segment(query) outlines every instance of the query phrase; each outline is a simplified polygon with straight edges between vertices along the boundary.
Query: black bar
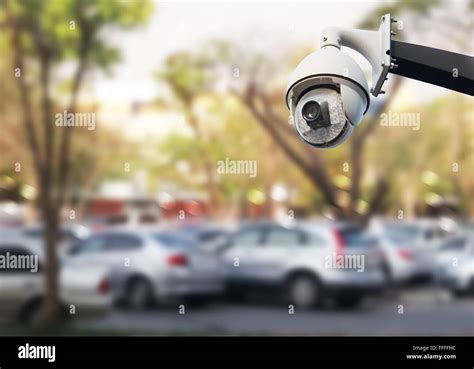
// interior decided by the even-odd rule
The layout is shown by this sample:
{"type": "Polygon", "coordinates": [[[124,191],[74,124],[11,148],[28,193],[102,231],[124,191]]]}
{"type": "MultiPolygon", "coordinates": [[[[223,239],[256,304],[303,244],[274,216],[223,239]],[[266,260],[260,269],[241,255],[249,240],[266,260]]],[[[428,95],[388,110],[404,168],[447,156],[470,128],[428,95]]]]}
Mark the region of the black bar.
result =
{"type": "Polygon", "coordinates": [[[391,69],[390,73],[429,83],[473,96],[474,94],[474,57],[433,48],[392,40],[391,45],[391,57],[395,59],[394,63],[399,66],[391,69]],[[454,74],[457,70],[457,76],[454,74]]]}
{"type": "Polygon", "coordinates": [[[241,368],[303,369],[326,368],[405,368],[447,368],[452,369],[473,367],[474,360],[472,351],[473,337],[2,337],[0,341],[0,367],[4,369],[25,368],[65,368],[69,369],[100,368],[192,368],[205,367],[210,369],[241,368]],[[55,346],[55,359],[52,363],[45,359],[19,358],[20,346],[25,347],[35,346],[55,346]],[[439,359],[423,357],[425,355],[455,355],[455,357],[439,359]],[[416,358],[407,358],[407,355],[421,355],[416,358]]]}

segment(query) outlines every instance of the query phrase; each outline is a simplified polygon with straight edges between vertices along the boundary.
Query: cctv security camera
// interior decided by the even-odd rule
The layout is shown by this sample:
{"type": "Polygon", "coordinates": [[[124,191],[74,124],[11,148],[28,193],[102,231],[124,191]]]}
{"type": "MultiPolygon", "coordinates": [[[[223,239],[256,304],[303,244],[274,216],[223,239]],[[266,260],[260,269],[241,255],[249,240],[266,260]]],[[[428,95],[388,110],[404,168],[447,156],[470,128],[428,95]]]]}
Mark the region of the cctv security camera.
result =
{"type": "Polygon", "coordinates": [[[293,117],[293,122],[298,133],[305,141],[317,147],[327,148],[339,145],[349,137],[354,127],[361,121],[369,106],[369,88],[365,77],[360,67],[352,58],[338,49],[330,47],[322,49],[311,54],[301,62],[292,75],[287,95],[287,102],[293,117]]]}
{"type": "Polygon", "coordinates": [[[292,117],[293,123],[298,133],[304,141],[318,148],[328,148],[337,146],[347,140],[355,127],[361,122],[370,105],[370,94],[375,97],[386,92],[381,90],[389,72],[473,95],[474,66],[472,57],[436,49],[392,40],[391,23],[397,22],[387,14],[381,17],[381,24],[378,31],[371,31],[331,27],[324,30],[321,36],[321,49],[304,58],[290,76],[286,97],[286,103],[292,117]],[[341,50],[341,46],[348,47],[358,52],[368,60],[372,68],[371,87],[358,63],[350,56],[341,50]],[[463,77],[455,79],[451,71],[455,65],[463,77]]]}

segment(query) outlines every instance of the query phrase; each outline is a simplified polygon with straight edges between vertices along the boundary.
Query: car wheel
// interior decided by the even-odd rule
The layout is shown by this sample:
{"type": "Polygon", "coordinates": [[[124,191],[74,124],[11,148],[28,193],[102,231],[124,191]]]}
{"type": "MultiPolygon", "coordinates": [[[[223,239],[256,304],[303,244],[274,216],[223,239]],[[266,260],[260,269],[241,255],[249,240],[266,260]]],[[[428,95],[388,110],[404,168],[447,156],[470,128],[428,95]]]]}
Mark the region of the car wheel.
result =
{"type": "Polygon", "coordinates": [[[142,278],[138,278],[136,279],[132,279],[127,289],[127,303],[128,307],[138,310],[144,309],[150,306],[152,299],[152,290],[149,282],[142,278]]]}
{"type": "Polygon", "coordinates": [[[321,302],[322,292],[320,286],[317,280],[313,277],[309,275],[300,275],[291,278],[288,284],[288,299],[291,304],[298,308],[307,309],[317,306],[321,302]]]}
{"type": "Polygon", "coordinates": [[[338,307],[345,309],[349,309],[356,308],[361,302],[363,298],[363,296],[354,294],[355,295],[342,295],[336,298],[336,302],[338,307]]]}

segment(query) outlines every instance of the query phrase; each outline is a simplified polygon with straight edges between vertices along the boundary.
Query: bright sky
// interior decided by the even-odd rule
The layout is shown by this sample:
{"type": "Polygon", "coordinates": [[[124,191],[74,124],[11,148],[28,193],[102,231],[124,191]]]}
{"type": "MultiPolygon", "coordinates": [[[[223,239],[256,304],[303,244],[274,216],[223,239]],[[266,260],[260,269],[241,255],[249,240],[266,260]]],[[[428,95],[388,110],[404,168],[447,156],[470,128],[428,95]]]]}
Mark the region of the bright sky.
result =
{"type": "Polygon", "coordinates": [[[209,39],[217,38],[236,42],[257,50],[276,48],[280,47],[289,48],[293,44],[318,44],[320,32],[326,25],[350,26],[357,23],[365,14],[377,5],[377,1],[325,1],[301,2],[289,1],[231,2],[227,1],[213,2],[161,2],[156,2],[156,9],[148,25],[141,29],[119,35],[109,35],[122,49],[123,63],[115,68],[113,78],[100,77],[95,89],[96,97],[102,101],[126,102],[151,100],[157,96],[158,90],[156,82],[151,78],[151,74],[170,53],[180,50],[190,50],[209,39]]]}

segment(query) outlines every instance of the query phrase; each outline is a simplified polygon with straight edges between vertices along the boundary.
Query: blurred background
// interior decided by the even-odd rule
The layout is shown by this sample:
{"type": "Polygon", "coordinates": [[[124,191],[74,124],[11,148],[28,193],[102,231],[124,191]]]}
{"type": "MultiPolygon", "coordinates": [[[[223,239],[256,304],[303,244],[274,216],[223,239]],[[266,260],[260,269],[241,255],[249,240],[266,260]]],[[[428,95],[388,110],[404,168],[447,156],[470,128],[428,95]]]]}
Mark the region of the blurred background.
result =
{"type": "MultiPolygon", "coordinates": [[[[397,18],[395,39],[465,54],[473,55],[473,1],[188,2],[77,0],[0,0],[0,319],[0,333],[7,334],[39,325],[73,334],[143,334],[472,335],[474,331],[474,253],[473,104],[468,96],[390,74],[385,95],[373,101],[362,123],[345,144],[324,152],[305,145],[294,131],[284,101],[287,78],[302,58],[319,47],[319,35],[325,26],[378,29],[381,15],[390,13],[397,18]]],[[[370,66],[358,53],[348,51],[362,66],[370,81],[370,66]]]]}

